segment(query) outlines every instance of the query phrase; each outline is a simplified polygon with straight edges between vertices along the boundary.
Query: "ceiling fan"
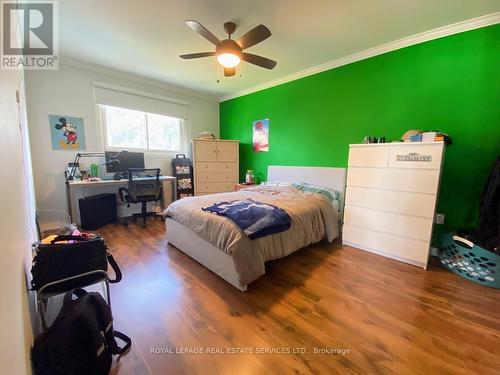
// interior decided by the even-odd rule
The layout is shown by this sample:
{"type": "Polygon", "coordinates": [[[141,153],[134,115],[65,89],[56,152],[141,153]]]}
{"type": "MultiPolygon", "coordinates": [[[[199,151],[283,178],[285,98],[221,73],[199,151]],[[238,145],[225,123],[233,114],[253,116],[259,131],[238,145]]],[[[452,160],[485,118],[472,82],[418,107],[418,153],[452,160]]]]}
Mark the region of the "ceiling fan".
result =
{"type": "Polygon", "coordinates": [[[193,20],[188,20],[184,22],[192,29],[209,41],[215,45],[215,52],[205,52],[180,55],[182,59],[191,59],[215,56],[220,64],[224,67],[224,77],[235,76],[236,67],[242,60],[267,69],[272,69],[276,66],[277,62],[261,56],[244,52],[242,51],[263,41],[271,36],[271,32],[266,26],[262,25],[257,26],[235,41],[230,37],[236,29],[236,25],[232,22],[228,22],[224,23],[224,30],[228,35],[228,39],[220,40],[206,28],[198,22],[193,20]]]}

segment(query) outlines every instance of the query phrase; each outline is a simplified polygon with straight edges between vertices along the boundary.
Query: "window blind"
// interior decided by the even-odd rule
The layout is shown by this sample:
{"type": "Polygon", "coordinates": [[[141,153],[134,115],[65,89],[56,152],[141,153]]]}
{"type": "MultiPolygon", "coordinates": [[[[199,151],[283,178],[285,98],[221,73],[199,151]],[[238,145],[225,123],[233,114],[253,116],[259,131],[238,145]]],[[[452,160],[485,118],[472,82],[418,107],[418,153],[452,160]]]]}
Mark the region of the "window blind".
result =
{"type": "Polygon", "coordinates": [[[94,96],[96,104],[112,106],[145,112],[158,114],[181,119],[188,119],[188,105],[180,102],[169,101],[168,98],[163,99],[159,96],[148,96],[148,94],[125,89],[116,88],[112,86],[106,86],[94,82],[94,96]]]}

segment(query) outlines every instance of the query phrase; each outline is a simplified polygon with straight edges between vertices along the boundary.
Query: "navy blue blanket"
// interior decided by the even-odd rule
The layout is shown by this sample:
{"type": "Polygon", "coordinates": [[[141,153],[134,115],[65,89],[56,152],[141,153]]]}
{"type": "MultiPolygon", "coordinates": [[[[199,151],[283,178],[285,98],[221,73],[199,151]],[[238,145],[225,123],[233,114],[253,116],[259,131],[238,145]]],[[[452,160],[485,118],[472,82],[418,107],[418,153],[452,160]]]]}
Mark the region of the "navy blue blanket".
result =
{"type": "Polygon", "coordinates": [[[291,218],[283,209],[267,204],[249,199],[227,202],[219,202],[207,207],[203,207],[202,210],[230,218],[234,222],[239,226],[250,239],[254,239],[276,233],[284,231],[290,228],[291,224],[291,218]]]}

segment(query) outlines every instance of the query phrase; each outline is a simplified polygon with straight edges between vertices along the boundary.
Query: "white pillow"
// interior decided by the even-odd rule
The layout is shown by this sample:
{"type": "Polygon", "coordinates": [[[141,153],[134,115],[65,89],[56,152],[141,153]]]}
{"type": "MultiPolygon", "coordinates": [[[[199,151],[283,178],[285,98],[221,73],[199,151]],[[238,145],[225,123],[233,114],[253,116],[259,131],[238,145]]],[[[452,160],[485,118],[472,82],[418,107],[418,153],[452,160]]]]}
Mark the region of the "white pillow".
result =
{"type": "Polygon", "coordinates": [[[290,182],[278,181],[265,181],[260,183],[262,184],[260,185],[271,186],[289,186],[293,183],[290,182]]]}

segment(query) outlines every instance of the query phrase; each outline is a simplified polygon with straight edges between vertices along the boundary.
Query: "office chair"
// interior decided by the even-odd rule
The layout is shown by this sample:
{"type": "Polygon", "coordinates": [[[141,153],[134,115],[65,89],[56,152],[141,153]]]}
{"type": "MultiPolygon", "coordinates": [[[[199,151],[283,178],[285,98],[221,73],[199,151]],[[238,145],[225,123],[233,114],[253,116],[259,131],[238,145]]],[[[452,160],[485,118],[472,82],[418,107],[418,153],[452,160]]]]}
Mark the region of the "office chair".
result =
{"type": "Polygon", "coordinates": [[[160,176],[160,169],[154,168],[149,169],[139,168],[132,168],[128,170],[128,188],[119,188],[119,194],[121,201],[127,203],[127,207],[130,207],[130,203],[141,203],[142,208],[140,213],[136,213],[131,216],[124,219],[122,225],[127,226],[130,219],[131,219],[135,222],[137,218],[143,218],[143,223],[142,227],[146,228],[146,218],[149,216],[155,216],[156,212],[147,212],[147,203],[160,201],[161,187],[159,176],[160,176]]]}

